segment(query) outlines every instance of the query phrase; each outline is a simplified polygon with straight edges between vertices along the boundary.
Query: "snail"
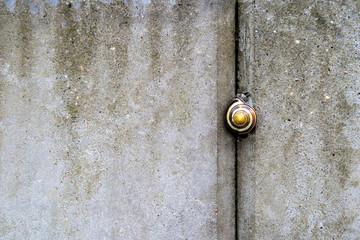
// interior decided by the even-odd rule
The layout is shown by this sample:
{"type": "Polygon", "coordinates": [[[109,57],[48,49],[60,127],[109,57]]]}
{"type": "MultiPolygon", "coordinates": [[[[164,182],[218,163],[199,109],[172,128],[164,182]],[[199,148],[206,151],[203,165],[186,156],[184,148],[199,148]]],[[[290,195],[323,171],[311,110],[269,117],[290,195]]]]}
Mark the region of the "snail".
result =
{"type": "Polygon", "coordinates": [[[247,99],[246,98],[251,94],[247,93],[242,93],[244,94],[239,94],[235,96],[229,104],[226,110],[225,121],[228,128],[235,134],[242,135],[250,133],[253,129],[255,125],[257,120],[257,116],[254,108],[244,102],[243,98],[247,99]]]}

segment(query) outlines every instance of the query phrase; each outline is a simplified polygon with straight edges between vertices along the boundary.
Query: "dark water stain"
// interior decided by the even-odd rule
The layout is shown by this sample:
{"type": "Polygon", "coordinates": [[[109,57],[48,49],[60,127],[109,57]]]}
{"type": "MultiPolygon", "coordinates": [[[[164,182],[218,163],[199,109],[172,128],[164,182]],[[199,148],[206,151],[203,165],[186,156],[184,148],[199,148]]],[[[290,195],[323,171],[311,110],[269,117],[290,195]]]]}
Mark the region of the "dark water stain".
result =
{"type": "Polygon", "coordinates": [[[17,32],[17,38],[15,43],[16,51],[19,51],[15,54],[15,58],[18,58],[16,62],[18,63],[15,73],[17,75],[18,79],[25,80],[31,77],[30,75],[31,71],[32,64],[31,60],[33,51],[32,43],[34,31],[33,33],[34,26],[32,22],[33,18],[28,5],[21,1],[16,1],[15,12],[16,16],[15,20],[18,27],[17,32]]]}
{"type": "MultiPolygon", "coordinates": [[[[5,117],[6,111],[7,99],[8,95],[14,91],[11,87],[11,83],[7,82],[8,74],[15,77],[21,86],[21,91],[24,95],[28,92],[27,85],[31,76],[32,67],[33,49],[32,44],[34,32],[34,28],[33,19],[29,9],[29,6],[22,1],[16,1],[15,4],[14,12],[12,12],[5,6],[0,7],[0,30],[1,34],[0,39],[0,64],[8,70],[0,75],[0,117],[1,121],[5,117]]],[[[3,141],[3,131],[0,129],[0,148],[3,141]]]]}
{"type": "Polygon", "coordinates": [[[171,63],[168,63],[167,68],[172,68],[176,69],[173,76],[168,81],[168,86],[170,87],[170,91],[167,96],[169,100],[169,106],[166,107],[173,109],[174,114],[173,121],[179,131],[186,127],[191,121],[191,108],[192,110],[191,100],[187,90],[192,88],[191,87],[192,82],[190,80],[192,77],[191,72],[186,70],[191,66],[193,61],[190,57],[193,50],[190,43],[194,33],[192,31],[196,32],[196,27],[194,26],[196,22],[198,14],[195,9],[200,9],[198,1],[186,0],[178,0],[172,7],[170,13],[172,14],[167,16],[172,29],[171,33],[173,37],[174,55],[171,59],[171,63]],[[184,79],[183,75],[186,75],[188,79],[184,79]]]}
{"type": "MultiPolygon", "coordinates": [[[[4,65],[7,64],[8,58],[8,51],[12,48],[12,44],[10,40],[13,34],[9,34],[9,30],[13,28],[11,23],[14,21],[13,15],[8,9],[8,8],[4,6],[0,8],[0,63],[2,66],[2,68],[7,66],[4,65]]],[[[7,76],[5,71],[4,75],[2,71],[0,73],[0,121],[3,121],[6,114],[7,94],[11,93],[11,89],[10,89],[6,80],[7,76]]],[[[3,137],[4,133],[2,128],[0,128],[0,149],[2,149],[3,141],[3,137]]],[[[2,170],[0,167],[0,173],[2,170]]]]}
{"type": "MultiPolygon", "coordinates": [[[[322,139],[324,143],[322,150],[325,160],[326,158],[330,168],[330,172],[333,176],[332,179],[338,179],[338,183],[341,189],[345,189],[350,177],[354,163],[352,160],[353,150],[343,130],[346,125],[344,123],[348,118],[348,117],[356,114],[356,108],[353,106],[348,104],[346,98],[344,91],[339,90],[335,97],[337,102],[335,106],[326,110],[322,115],[324,123],[321,129],[323,133],[322,139]],[[333,116],[335,117],[328,117],[333,116]]],[[[327,183],[333,186],[334,182],[332,181],[327,183]]]]}
{"type": "Polygon", "coordinates": [[[84,79],[95,57],[94,55],[99,44],[99,34],[97,28],[97,23],[99,19],[99,13],[94,5],[86,6],[85,2],[82,3],[78,10],[74,10],[70,4],[68,5],[63,2],[58,4],[57,11],[56,43],[55,42],[56,55],[54,59],[56,69],[56,73],[58,77],[57,86],[58,93],[62,98],[68,110],[70,120],[65,122],[71,125],[71,123],[76,122],[79,117],[81,117],[82,111],[88,100],[83,93],[84,89],[87,89],[84,79]]]}
{"type": "Polygon", "coordinates": [[[78,9],[74,9],[72,5],[62,1],[56,7],[57,12],[54,21],[57,21],[55,29],[56,34],[54,43],[55,53],[54,61],[56,74],[56,92],[61,98],[67,112],[67,116],[60,115],[56,116],[58,126],[65,130],[71,139],[62,157],[66,162],[66,169],[63,175],[72,182],[69,186],[71,190],[67,191],[67,197],[76,201],[90,199],[97,189],[97,184],[99,177],[99,163],[92,161],[84,156],[83,147],[80,143],[83,132],[79,132],[78,127],[79,122],[91,117],[87,111],[90,105],[93,101],[86,82],[86,78],[92,78],[89,72],[93,67],[96,60],[96,53],[101,42],[101,34],[99,31],[98,23],[100,19],[100,7],[95,3],[82,2],[78,9]]]}
{"type": "Polygon", "coordinates": [[[312,13],[310,14],[316,18],[317,28],[318,29],[322,29],[326,31],[327,30],[326,26],[326,22],[327,23],[325,19],[316,8],[312,8],[311,12],[312,13]]]}
{"type": "Polygon", "coordinates": [[[153,80],[158,81],[161,75],[162,65],[160,61],[161,50],[163,40],[162,31],[164,24],[166,24],[165,13],[167,6],[165,2],[158,0],[152,0],[149,10],[149,19],[147,22],[147,27],[149,34],[148,39],[149,37],[149,48],[151,61],[150,64],[150,69],[153,76],[153,80]]]}
{"type": "Polygon", "coordinates": [[[111,76],[109,76],[113,79],[111,87],[120,92],[122,88],[123,77],[125,74],[126,68],[128,64],[128,50],[130,42],[129,36],[131,36],[131,27],[133,23],[132,15],[130,11],[129,6],[126,2],[115,2],[110,5],[101,5],[102,11],[102,28],[100,32],[102,35],[106,37],[103,44],[105,45],[105,51],[104,53],[111,76]]]}
{"type": "Polygon", "coordinates": [[[337,11],[338,8],[331,7],[329,3],[325,8],[322,4],[322,9],[317,6],[311,9],[311,16],[315,18],[317,24],[313,27],[318,31],[319,31],[326,40],[332,40],[327,36],[331,35],[336,36],[340,34],[341,34],[341,29],[340,29],[328,19],[323,16],[330,15],[336,15],[336,11],[335,13],[334,10],[337,11]]]}
{"type": "Polygon", "coordinates": [[[192,0],[177,0],[173,7],[174,17],[172,21],[173,27],[176,34],[175,41],[175,47],[177,51],[175,58],[176,61],[180,63],[182,62],[181,59],[189,54],[191,50],[190,46],[191,32],[193,25],[198,14],[194,9],[198,9],[197,4],[198,6],[198,1],[192,0]]]}
{"type": "MultiPolygon", "coordinates": [[[[322,144],[320,158],[325,160],[324,162],[324,166],[329,174],[325,177],[324,196],[332,202],[332,206],[323,206],[327,210],[336,208],[336,211],[340,213],[340,216],[333,220],[327,219],[327,229],[332,229],[339,237],[346,233],[351,232],[350,226],[353,224],[359,213],[350,214],[346,212],[345,200],[342,193],[352,187],[351,176],[357,165],[355,152],[347,138],[345,132],[343,131],[346,126],[345,121],[356,113],[356,107],[348,104],[343,90],[339,89],[334,97],[336,104],[327,107],[320,115],[318,121],[320,124],[322,144]]],[[[324,217],[330,217],[325,214],[324,217]]]]}

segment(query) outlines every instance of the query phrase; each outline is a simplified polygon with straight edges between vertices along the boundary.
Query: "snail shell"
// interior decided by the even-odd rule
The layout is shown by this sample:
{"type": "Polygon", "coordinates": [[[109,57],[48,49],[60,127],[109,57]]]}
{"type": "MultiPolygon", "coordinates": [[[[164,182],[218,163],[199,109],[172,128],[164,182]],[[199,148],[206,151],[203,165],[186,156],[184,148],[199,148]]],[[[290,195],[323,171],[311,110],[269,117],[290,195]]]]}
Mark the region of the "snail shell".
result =
{"type": "Polygon", "coordinates": [[[255,125],[257,120],[257,116],[254,108],[246,104],[240,97],[236,96],[232,100],[228,106],[227,110],[226,111],[225,120],[228,127],[231,131],[237,134],[247,134],[251,132],[255,125]]]}

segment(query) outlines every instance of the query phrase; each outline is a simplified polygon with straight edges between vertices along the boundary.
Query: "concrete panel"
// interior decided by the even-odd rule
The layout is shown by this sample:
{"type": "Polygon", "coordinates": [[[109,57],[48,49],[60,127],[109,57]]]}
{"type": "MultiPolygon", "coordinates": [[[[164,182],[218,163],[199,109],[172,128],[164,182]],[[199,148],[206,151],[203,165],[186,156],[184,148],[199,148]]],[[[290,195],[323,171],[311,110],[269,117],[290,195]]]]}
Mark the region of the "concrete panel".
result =
{"type": "Polygon", "coordinates": [[[233,139],[224,129],[221,117],[225,98],[234,90],[233,41],[233,1],[66,1],[51,0],[43,1],[21,1],[9,0],[0,3],[0,91],[0,138],[0,235],[3,239],[226,239],[234,234],[233,223],[233,162],[234,150],[233,139]],[[229,173],[218,181],[216,176],[229,173]]]}
{"type": "Polygon", "coordinates": [[[217,171],[217,219],[218,239],[228,240],[235,239],[235,152],[235,139],[227,130],[224,123],[224,112],[235,91],[235,6],[234,1],[229,1],[218,11],[217,52],[217,119],[218,124],[217,139],[217,171]]]}
{"type": "Polygon", "coordinates": [[[356,1],[258,1],[242,3],[240,7],[241,19],[240,69],[243,73],[240,83],[241,90],[247,89],[253,94],[252,99],[254,106],[257,110],[259,119],[255,134],[239,143],[239,235],[239,239],[358,239],[360,235],[360,190],[359,186],[360,176],[360,91],[359,66],[360,62],[359,51],[360,4],[356,1]]]}

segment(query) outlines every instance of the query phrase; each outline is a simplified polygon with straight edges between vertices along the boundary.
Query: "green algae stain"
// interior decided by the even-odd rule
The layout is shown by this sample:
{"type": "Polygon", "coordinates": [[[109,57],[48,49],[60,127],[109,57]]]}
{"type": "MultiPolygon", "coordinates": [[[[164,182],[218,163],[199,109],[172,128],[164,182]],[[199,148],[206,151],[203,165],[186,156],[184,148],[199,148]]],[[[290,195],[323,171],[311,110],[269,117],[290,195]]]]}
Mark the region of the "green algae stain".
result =
{"type": "Polygon", "coordinates": [[[110,11],[110,14],[103,14],[102,16],[103,20],[106,24],[101,28],[101,34],[108,37],[104,41],[104,47],[103,51],[106,56],[104,59],[106,61],[106,65],[109,71],[107,74],[114,80],[108,83],[109,87],[110,95],[113,94],[117,97],[122,93],[124,82],[123,78],[126,72],[126,68],[129,62],[128,55],[128,49],[130,40],[128,36],[131,36],[131,28],[133,21],[130,10],[128,5],[123,2],[115,2],[110,5],[103,5],[103,7],[111,7],[106,11],[110,11]]]}
{"type": "Polygon", "coordinates": [[[54,59],[56,67],[56,74],[58,75],[57,88],[59,94],[62,98],[72,120],[76,119],[80,117],[84,106],[88,101],[87,97],[84,93],[84,89],[87,89],[84,80],[86,78],[87,70],[91,68],[91,64],[94,60],[96,51],[99,44],[99,35],[97,27],[97,23],[99,18],[99,13],[91,3],[88,8],[84,2],[78,10],[74,10],[71,4],[67,5],[63,3],[58,5],[57,17],[58,21],[56,29],[56,44],[55,42],[56,55],[54,59]]]}
{"type": "Polygon", "coordinates": [[[149,34],[148,36],[150,55],[151,60],[149,68],[152,72],[154,80],[160,78],[161,74],[161,63],[160,59],[161,55],[162,37],[162,32],[164,15],[166,4],[162,3],[159,1],[153,1],[150,7],[149,14],[150,20],[146,22],[149,24],[147,26],[149,34]]]}
{"type": "Polygon", "coordinates": [[[15,54],[14,54],[16,69],[14,72],[16,74],[17,78],[23,81],[30,78],[29,73],[32,66],[32,62],[31,62],[33,51],[33,44],[32,44],[34,32],[34,27],[32,15],[29,11],[29,6],[28,6],[22,2],[17,1],[15,10],[16,16],[13,20],[16,27],[15,32],[16,36],[14,44],[15,46],[15,54]]]}
{"type": "MultiPolygon", "coordinates": [[[[61,158],[65,167],[64,169],[62,182],[66,187],[63,197],[68,201],[75,203],[90,200],[100,187],[99,180],[101,173],[99,160],[89,156],[84,152],[86,148],[82,143],[87,130],[80,129],[81,123],[84,127],[84,122],[88,119],[93,119],[92,107],[88,107],[95,101],[91,94],[92,91],[96,91],[95,84],[90,88],[87,81],[94,78],[92,71],[96,66],[98,49],[101,44],[101,33],[100,14],[101,10],[96,3],[92,3],[82,2],[78,8],[74,9],[72,5],[62,2],[57,5],[56,10],[55,39],[53,45],[55,51],[54,62],[56,75],[55,92],[61,98],[62,106],[58,114],[55,118],[59,127],[64,131],[63,135],[69,138],[61,158]]],[[[64,222],[66,228],[71,228],[68,222],[64,222]]]]}

